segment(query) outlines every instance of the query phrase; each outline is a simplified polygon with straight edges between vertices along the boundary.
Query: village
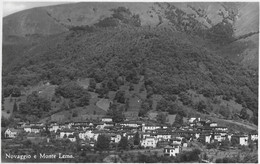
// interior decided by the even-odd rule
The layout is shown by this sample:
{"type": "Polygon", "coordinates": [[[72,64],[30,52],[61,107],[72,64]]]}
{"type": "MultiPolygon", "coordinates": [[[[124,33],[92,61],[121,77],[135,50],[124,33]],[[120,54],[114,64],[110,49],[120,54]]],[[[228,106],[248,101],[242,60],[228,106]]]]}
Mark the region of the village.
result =
{"type": "MultiPolygon", "coordinates": [[[[247,134],[237,133],[231,133],[227,127],[217,125],[217,123],[210,120],[204,120],[200,118],[189,118],[187,122],[180,127],[171,127],[154,122],[135,120],[126,120],[120,123],[114,123],[111,117],[105,116],[99,121],[91,121],[69,122],[62,123],[52,122],[48,124],[38,123],[31,123],[19,122],[16,127],[8,128],[4,131],[4,139],[9,140],[13,140],[22,135],[23,139],[31,140],[32,142],[39,139],[44,140],[48,143],[51,141],[65,140],[78,143],[83,147],[87,145],[94,150],[101,135],[105,136],[109,138],[109,150],[117,150],[120,142],[122,138],[127,138],[128,146],[132,149],[150,149],[148,150],[159,149],[163,154],[163,156],[176,157],[180,152],[192,150],[191,145],[196,142],[205,145],[210,148],[210,145],[216,145],[216,142],[223,149],[225,143],[229,142],[231,146],[226,149],[237,147],[235,146],[242,146],[257,145],[258,135],[257,131],[247,134]],[[139,138],[139,143],[135,143],[136,137],[139,138]],[[47,135],[43,135],[41,134],[48,131],[47,135]]],[[[12,148],[12,143],[8,145],[12,148]]]]}

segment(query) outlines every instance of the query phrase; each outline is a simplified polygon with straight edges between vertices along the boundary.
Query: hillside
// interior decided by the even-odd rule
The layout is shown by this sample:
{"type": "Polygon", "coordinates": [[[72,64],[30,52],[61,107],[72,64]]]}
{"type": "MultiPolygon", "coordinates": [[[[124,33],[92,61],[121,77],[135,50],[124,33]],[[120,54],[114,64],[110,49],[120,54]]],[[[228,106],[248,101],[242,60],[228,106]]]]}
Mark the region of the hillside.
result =
{"type": "MultiPolygon", "coordinates": [[[[238,44],[243,47],[240,51],[233,52],[229,55],[225,53],[225,57],[241,62],[247,66],[257,67],[256,59],[258,59],[258,48],[254,45],[258,45],[258,40],[259,6],[257,3],[237,3],[233,2],[227,3],[222,2],[218,3],[217,2],[197,3],[192,2],[180,3],[128,3],[122,2],[118,3],[108,2],[90,2],[88,3],[76,3],[45,7],[31,9],[13,14],[4,18],[3,21],[3,27],[4,40],[9,40],[9,36],[25,36],[37,34],[40,35],[49,35],[62,33],[74,27],[83,26],[92,26],[103,20],[116,16],[123,22],[130,18],[138,18],[139,24],[141,26],[159,27],[166,28],[171,30],[191,33],[191,32],[204,37],[216,40],[219,37],[223,37],[220,31],[210,30],[222,23],[227,23],[231,25],[233,32],[231,33],[227,33],[227,35],[233,35],[234,39],[239,39],[238,44]],[[120,6],[128,10],[120,11],[120,6]],[[249,37],[256,34],[256,39],[249,37]],[[247,38],[247,40],[240,40],[240,38],[247,38]]],[[[226,43],[222,41],[228,49],[229,47],[229,43],[231,40],[226,43]]]]}
{"type": "MultiPolygon", "coordinates": [[[[36,105],[28,98],[25,102],[29,107],[40,119],[51,118],[64,112],[74,119],[84,115],[97,115],[95,109],[102,111],[100,115],[122,112],[129,117],[145,116],[148,111],[152,109],[158,112],[167,112],[172,115],[179,113],[186,117],[196,113],[211,115],[216,114],[224,119],[235,119],[235,115],[240,115],[243,107],[247,112],[247,117],[241,117],[249,122],[257,124],[258,105],[258,69],[245,67],[246,63],[251,65],[253,61],[256,65],[255,57],[258,53],[258,46],[251,39],[257,41],[258,33],[239,38],[235,35],[236,31],[233,27],[235,15],[226,12],[235,7],[234,11],[239,12],[239,8],[246,10],[242,4],[198,3],[143,3],[139,5],[135,3],[79,3],[40,8],[24,11],[24,15],[40,10],[38,17],[45,17],[47,11],[48,19],[41,22],[43,27],[46,23],[50,28],[36,28],[27,26],[25,31],[17,24],[17,29],[4,25],[5,39],[3,45],[3,97],[16,96],[21,96],[13,92],[19,90],[28,97],[33,97],[41,103],[36,105]],[[51,102],[25,91],[41,82],[48,82],[52,86],[51,93],[51,102]],[[215,14],[220,11],[211,10],[215,5],[223,10],[223,15],[215,14]],[[10,35],[20,34],[14,39],[10,35]],[[238,59],[236,56],[247,53],[238,59]],[[80,19],[83,14],[88,16],[80,19]],[[189,13],[195,13],[195,18],[189,13]],[[101,17],[106,14],[107,18],[101,17]],[[38,109],[42,114],[37,113],[38,109]],[[156,96],[161,98],[156,100],[156,96]],[[72,110],[67,110],[69,106],[72,110]],[[112,106],[108,103],[113,102],[112,106]]],[[[5,17],[4,22],[13,21],[19,24],[18,17],[22,12],[5,17]]],[[[248,32],[244,28],[239,31],[239,36],[248,32]]],[[[254,16],[251,21],[256,21],[254,16]]],[[[246,14],[254,14],[250,12],[246,14]]]]}

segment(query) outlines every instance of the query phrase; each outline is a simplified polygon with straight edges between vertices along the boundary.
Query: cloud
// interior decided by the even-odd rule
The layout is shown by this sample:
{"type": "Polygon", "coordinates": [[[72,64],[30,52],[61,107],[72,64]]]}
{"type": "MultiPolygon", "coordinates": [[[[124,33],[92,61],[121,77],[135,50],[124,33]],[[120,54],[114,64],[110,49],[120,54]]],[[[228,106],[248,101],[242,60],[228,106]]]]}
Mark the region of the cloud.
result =
{"type": "Polygon", "coordinates": [[[8,2],[4,2],[3,5],[3,16],[9,15],[16,12],[23,10],[27,8],[26,5],[22,4],[23,3],[8,2]]]}

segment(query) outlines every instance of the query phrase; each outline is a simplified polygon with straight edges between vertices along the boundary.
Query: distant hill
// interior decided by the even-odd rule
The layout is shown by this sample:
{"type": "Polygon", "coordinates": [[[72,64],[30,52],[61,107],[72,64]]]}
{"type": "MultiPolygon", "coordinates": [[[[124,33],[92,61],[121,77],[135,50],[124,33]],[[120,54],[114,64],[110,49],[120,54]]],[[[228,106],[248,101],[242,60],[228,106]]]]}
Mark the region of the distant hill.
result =
{"type": "MultiPolygon", "coordinates": [[[[5,43],[12,36],[25,36],[37,34],[38,35],[50,35],[63,33],[74,27],[85,26],[92,26],[105,19],[115,16],[124,22],[128,18],[135,16],[138,16],[141,26],[161,27],[175,31],[199,33],[206,33],[205,30],[210,30],[220,23],[225,22],[232,25],[234,39],[243,36],[247,39],[244,39],[237,41],[236,46],[244,47],[239,51],[224,53],[226,58],[227,57],[243,63],[247,66],[257,66],[256,59],[258,59],[258,47],[259,17],[259,7],[258,3],[238,3],[232,2],[228,3],[222,2],[212,2],[198,3],[194,2],[176,3],[130,3],[122,2],[118,3],[108,2],[84,2],[80,3],[65,4],[53,6],[35,8],[19,12],[8,16],[3,19],[3,31],[5,43]],[[120,12],[120,7],[127,9],[126,11],[122,10],[120,12]],[[249,37],[252,35],[256,35],[256,37],[249,37]]],[[[218,37],[220,31],[209,37],[218,37]]],[[[229,47],[226,42],[224,47],[230,48],[229,47]]]]}

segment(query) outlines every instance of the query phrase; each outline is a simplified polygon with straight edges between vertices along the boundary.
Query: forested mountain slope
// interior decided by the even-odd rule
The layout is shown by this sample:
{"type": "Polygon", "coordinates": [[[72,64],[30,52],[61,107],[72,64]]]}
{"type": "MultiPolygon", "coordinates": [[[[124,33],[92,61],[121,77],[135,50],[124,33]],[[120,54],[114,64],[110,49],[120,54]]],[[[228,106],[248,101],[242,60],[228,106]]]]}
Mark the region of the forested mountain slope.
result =
{"type": "MultiPolygon", "coordinates": [[[[65,86],[71,81],[76,81],[81,78],[90,78],[102,85],[98,88],[94,87],[94,91],[107,98],[109,91],[118,91],[121,86],[126,84],[138,84],[143,76],[144,86],[147,93],[147,100],[157,93],[167,99],[169,95],[176,95],[184,105],[191,106],[190,102],[185,102],[185,94],[189,91],[194,91],[213,101],[218,98],[228,101],[234,101],[255,114],[249,120],[257,124],[258,102],[258,72],[256,64],[252,69],[246,66],[255,62],[258,55],[258,48],[256,44],[259,32],[252,27],[250,31],[240,29],[236,17],[240,10],[245,10],[245,4],[207,3],[142,3],[138,6],[138,3],[79,3],[32,9],[8,16],[4,20],[3,65],[3,96],[8,97],[17,86],[20,90],[43,81],[49,81],[52,85],[65,86]],[[17,17],[24,17],[25,22],[20,22],[17,17]],[[38,18],[42,18],[41,24],[35,22],[38,18]],[[220,10],[210,10],[215,6],[220,10]],[[235,34],[238,29],[239,35],[235,34]],[[243,56],[246,51],[247,56],[243,56]]],[[[257,21],[254,16],[251,21],[257,21]]],[[[213,109],[207,108],[209,113],[213,109]]]]}

